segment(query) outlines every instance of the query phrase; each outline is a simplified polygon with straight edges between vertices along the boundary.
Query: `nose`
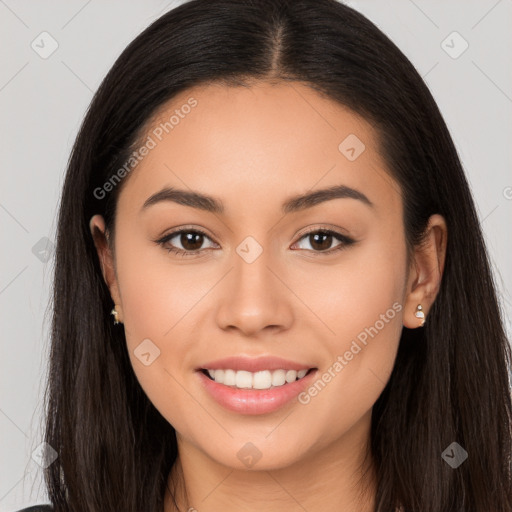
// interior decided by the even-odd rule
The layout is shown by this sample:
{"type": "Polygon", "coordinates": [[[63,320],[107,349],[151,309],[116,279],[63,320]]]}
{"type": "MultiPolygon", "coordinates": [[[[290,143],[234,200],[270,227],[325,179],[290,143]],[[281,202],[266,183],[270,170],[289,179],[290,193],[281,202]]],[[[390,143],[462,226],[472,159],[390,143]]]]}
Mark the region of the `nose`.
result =
{"type": "Polygon", "coordinates": [[[272,261],[269,253],[264,250],[254,261],[250,262],[237,254],[233,258],[233,268],[226,277],[220,291],[221,295],[216,314],[217,325],[224,330],[236,330],[248,337],[259,336],[261,331],[272,331],[276,332],[289,329],[293,322],[293,294],[287,286],[285,273],[277,263],[272,261]]]}

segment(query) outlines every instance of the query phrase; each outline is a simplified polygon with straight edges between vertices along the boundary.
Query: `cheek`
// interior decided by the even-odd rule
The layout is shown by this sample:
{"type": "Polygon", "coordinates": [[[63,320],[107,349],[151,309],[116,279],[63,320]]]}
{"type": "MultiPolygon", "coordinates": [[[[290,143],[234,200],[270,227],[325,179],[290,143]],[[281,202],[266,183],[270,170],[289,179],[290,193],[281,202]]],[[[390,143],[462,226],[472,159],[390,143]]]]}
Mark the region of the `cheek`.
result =
{"type": "MultiPolygon", "coordinates": [[[[402,328],[402,295],[405,277],[405,244],[402,252],[400,243],[395,244],[391,238],[382,237],[366,244],[364,248],[347,255],[342,264],[325,270],[325,275],[315,273],[315,286],[310,280],[307,286],[310,290],[316,290],[310,306],[329,328],[329,334],[324,337],[328,356],[326,366],[319,372],[317,384],[307,390],[302,402],[313,416],[320,418],[320,423],[332,421],[333,416],[347,421],[347,429],[352,419],[360,417],[372,407],[384,388],[393,368],[402,328]]],[[[333,429],[340,429],[339,422],[333,429]]],[[[306,295],[306,286],[302,292],[306,295]]]]}
{"type": "MultiPolygon", "coordinates": [[[[333,349],[341,350],[362,332],[360,338],[364,339],[365,329],[377,324],[378,332],[391,331],[388,327],[397,323],[399,333],[401,324],[401,304],[405,278],[405,245],[401,245],[400,240],[395,241],[385,236],[369,237],[358,247],[354,246],[343,251],[336,264],[317,265],[313,267],[311,263],[304,267],[302,275],[288,278],[294,280],[294,289],[314,313],[323,325],[322,329],[333,349]]],[[[393,335],[398,334],[395,328],[393,335]]]]}
{"type": "Polygon", "coordinates": [[[122,303],[123,321],[129,355],[134,372],[140,385],[153,404],[176,430],[185,432],[193,429],[194,415],[182,413],[191,409],[191,397],[188,391],[194,354],[193,333],[197,331],[198,322],[197,313],[219,277],[206,269],[209,265],[178,264],[169,257],[164,249],[151,247],[139,237],[138,242],[132,233],[123,234],[120,229],[116,240],[117,254],[117,272],[122,303]]]}
{"type": "Polygon", "coordinates": [[[125,329],[129,331],[130,343],[136,343],[145,338],[153,338],[167,344],[177,338],[176,333],[190,325],[189,313],[198,301],[211,287],[211,276],[202,273],[200,266],[179,264],[168,255],[165,249],[154,246],[152,242],[145,241],[142,234],[136,235],[128,233],[119,237],[117,267],[123,310],[125,329]]]}

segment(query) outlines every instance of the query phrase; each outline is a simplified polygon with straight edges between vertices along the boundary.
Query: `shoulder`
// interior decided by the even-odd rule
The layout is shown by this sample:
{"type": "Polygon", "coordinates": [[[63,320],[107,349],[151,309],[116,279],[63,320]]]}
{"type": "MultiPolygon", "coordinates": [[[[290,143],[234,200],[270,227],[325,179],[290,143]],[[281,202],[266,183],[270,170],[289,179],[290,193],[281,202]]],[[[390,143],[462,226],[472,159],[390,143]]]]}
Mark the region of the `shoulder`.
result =
{"type": "Polygon", "coordinates": [[[45,505],[41,505],[33,506],[19,510],[18,512],[52,512],[53,510],[52,506],[47,504],[43,504],[45,505]]]}

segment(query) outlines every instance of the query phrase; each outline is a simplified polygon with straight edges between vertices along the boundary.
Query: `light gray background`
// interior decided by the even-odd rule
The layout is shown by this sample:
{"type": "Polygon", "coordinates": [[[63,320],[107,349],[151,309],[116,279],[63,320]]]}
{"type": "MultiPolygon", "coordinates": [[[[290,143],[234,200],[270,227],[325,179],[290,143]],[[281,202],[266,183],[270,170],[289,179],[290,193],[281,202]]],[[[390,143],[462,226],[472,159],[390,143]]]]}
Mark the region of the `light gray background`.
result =
{"type": "MultiPolygon", "coordinates": [[[[41,468],[30,456],[41,442],[42,393],[47,363],[48,339],[48,321],[47,310],[53,265],[51,249],[55,236],[56,207],[71,146],[92,95],[117,56],[138,33],[163,13],[182,2],[148,1],[49,0],[39,2],[0,0],[0,53],[1,162],[0,211],[2,258],[0,281],[0,309],[2,332],[2,355],[0,364],[0,511],[11,511],[47,500],[41,478],[41,468]],[[42,46],[39,35],[45,30],[58,42],[58,49],[45,60],[30,45],[34,41],[42,46]],[[49,260],[44,264],[45,254],[38,249],[49,249],[49,260]]],[[[512,273],[510,262],[512,205],[512,89],[511,84],[512,0],[435,0],[359,0],[348,3],[370,18],[402,49],[426,80],[445,118],[462,160],[474,194],[507,318],[507,328],[510,336],[512,273]],[[463,41],[454,32],[458,32],[470,47],[456,59],[444,51],[459,52],[463,41]]]]}

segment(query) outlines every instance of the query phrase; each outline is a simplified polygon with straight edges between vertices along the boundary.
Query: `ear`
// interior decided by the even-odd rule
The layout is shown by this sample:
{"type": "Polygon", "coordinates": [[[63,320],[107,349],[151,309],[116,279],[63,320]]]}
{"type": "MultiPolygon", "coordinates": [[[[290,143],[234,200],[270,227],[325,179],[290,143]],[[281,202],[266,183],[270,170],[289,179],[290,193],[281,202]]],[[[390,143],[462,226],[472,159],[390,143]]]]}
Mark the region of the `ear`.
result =
{"type": "Polygon", "coordinates": [[[104,280],[109,288],[112,299],[118,312],[119,321],[122,322],[122,306],[117,279],[115,271],[114,260],[112,251],[109,245],[109,234],[106,232],[104,218],[98,214],[91,217],[89,225],[98,256],[104,280]]]}
{"type": "Polygon", "coordinates": [[[417,306],[421,304],[426,322],[428,318],[428,313],[436,297],[440,287],[445,262],[447,242],[447,228],[445,220],[440,214],[430,216],[426,232],[424,242],[415,248],[408,279],[403,320],[404,326],[408,328],[418,328],[421,324],[421,319],[416,317],[417,306]]]}

